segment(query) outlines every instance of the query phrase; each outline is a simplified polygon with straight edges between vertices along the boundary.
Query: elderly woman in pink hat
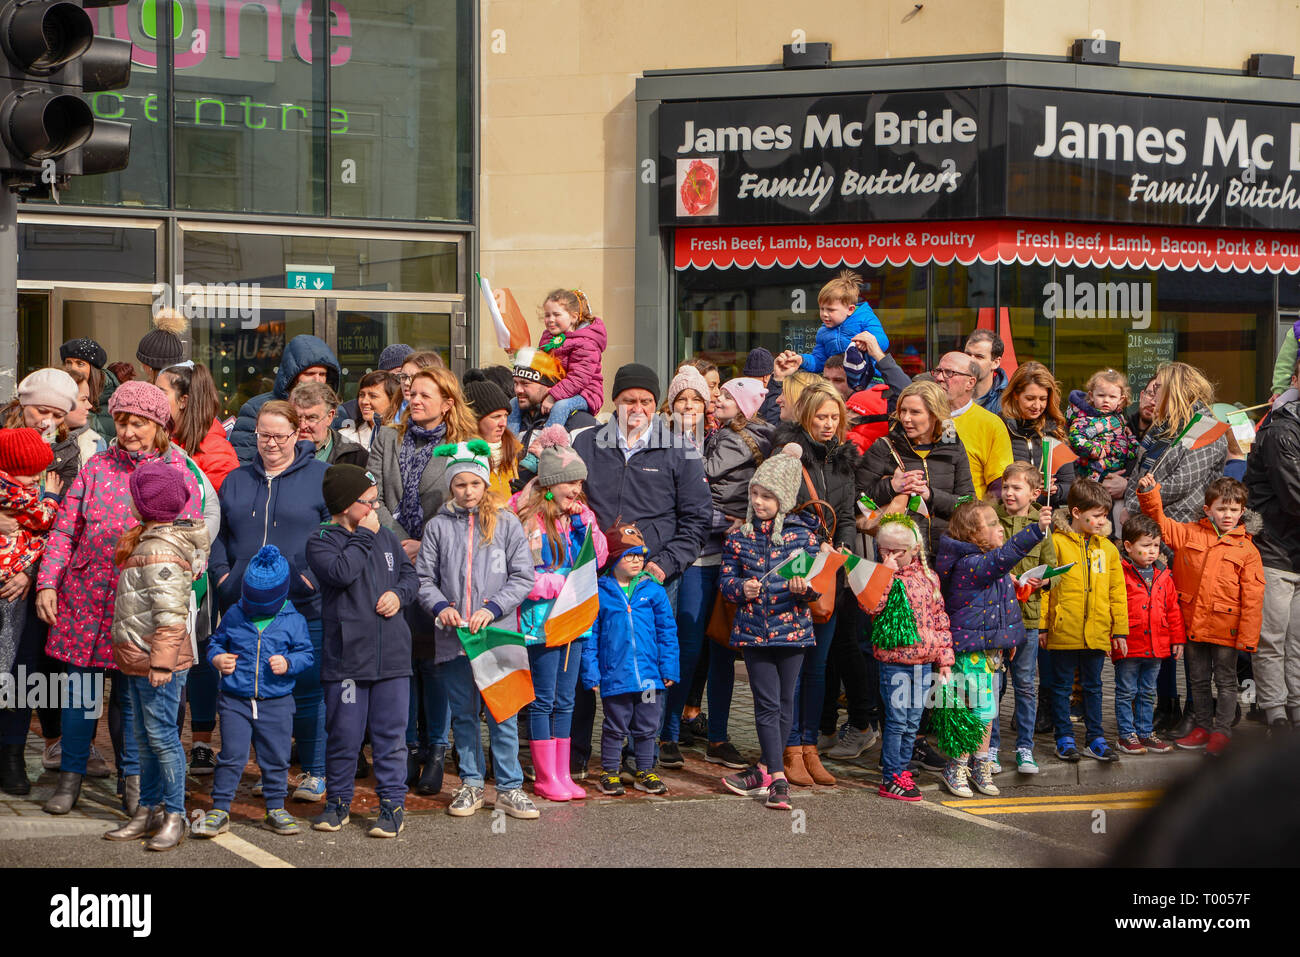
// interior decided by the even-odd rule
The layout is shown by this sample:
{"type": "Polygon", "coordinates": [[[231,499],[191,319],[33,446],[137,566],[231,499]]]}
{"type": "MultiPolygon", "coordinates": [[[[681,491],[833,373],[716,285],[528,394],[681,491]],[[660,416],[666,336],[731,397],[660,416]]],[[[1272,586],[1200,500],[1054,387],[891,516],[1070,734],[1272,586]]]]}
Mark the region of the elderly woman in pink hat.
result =
{"type": "MultiPolygon", "coordinates": [[[[185,462],[184,452],[169,442],[170,405],[166,394],[153,384],[133,380],[116,389],[109,406],[117,436],[106,450],[90,458],[68,489],[51,531],[37,580],[36,611],[50,627],[45,653],[65,663],[73,684],[84,690],[103,687],[96,675],[118,670],[113,658],[111,628],[118,575],[113,562],[113,551],[122,532],[140,523],[132,507],[129,480],[135,469],[148,462],[161,462],[180,471],[190,498],[178,518],[202,521],[200,488],[185,462]]],[[[43,809],[51,814],[67,814],[76,804],[103,700],[70,701],[62,708],[62,760],[56,790],[43,809]]],[[[125,775],[124,803],[132,814],[139,795],[139,758],[135,751],[129,706],[123,708],[124,741],[118,765],[125,775]]]]}

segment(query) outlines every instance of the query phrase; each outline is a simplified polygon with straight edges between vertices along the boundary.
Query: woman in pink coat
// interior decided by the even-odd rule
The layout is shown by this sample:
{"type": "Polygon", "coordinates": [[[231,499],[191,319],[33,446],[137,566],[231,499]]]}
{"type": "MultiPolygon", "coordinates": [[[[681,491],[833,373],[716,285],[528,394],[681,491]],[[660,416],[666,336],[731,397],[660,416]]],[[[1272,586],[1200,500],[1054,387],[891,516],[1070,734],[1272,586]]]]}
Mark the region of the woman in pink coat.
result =
{"type": "MultiPolygon", "coordinates": [[[[179,518],[202,521],[200,490],[181,453],[168,439],[170,407],[167,395],[153,384],[137,381],[122,384],[110,399],[109,410],[115,423],[116,437],[107,450],[96,455],[83,467],[67,492],[48,537],[46,550],[37,579],[36,611],[50,627],[45,653],[66,663],[72,684],[84,690],[98,687],[101,698],[88,703],[71,696],[62,709],[62,759],[56,791],[44,808],[50,814],[66,814],[76,805],[102,703],[102,682],[96,676],[117,669],[113,658],[111,628],[118,575],[113,562],[113,551],[122,532],[140,523],[133,510],[128,482],[132,471],[145,462],[159,460],[181,471],[189,499],[179,518]]],[[[126,776],[124,800],[138,799],[139,759],[135,752],[130,709],[124,707],[122,769],[126,776]]]]}

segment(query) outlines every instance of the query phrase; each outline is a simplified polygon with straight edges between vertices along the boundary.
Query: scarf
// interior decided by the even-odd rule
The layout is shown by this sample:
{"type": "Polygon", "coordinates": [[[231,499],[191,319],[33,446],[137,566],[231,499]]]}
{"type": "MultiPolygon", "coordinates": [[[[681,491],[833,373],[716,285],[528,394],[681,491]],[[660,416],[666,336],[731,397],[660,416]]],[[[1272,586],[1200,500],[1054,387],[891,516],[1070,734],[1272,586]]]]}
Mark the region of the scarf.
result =
{"type": "Polygon", "coordinates": [[[440,423],[432,429],[425,429],[412,424],[408,425],[398,449],[398,462],[402,485],[401,497],[396,519],[412,537],[418,538],[422,531],[425,520],[419,492],[421,479],[431,460],[434,448],[442,443],[446,430],[446,423],[440,423]]]}

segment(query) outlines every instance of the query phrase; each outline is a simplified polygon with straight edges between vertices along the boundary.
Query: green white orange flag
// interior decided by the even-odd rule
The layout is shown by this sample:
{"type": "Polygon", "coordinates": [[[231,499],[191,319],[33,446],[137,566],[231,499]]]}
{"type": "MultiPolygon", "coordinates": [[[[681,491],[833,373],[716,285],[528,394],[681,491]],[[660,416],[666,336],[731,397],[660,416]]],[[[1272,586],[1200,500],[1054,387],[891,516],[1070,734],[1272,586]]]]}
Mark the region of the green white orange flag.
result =
{"type": "Polygon", "coordinates": [[[1077,460],[1078,456],[1064,441],[1051,437],[1045,437],[1043,441],[1043,455],[1042,460],[1044,480],[1044,488],[1050,490],[1052,478],[1061,467],[1077,460]]]}
{"type": "Polygon", "coordinates": [[[475,683],[494,719],[498,722],[505,721],[534,700],[535,696],[524,635],[491,627],[484,627],[476,635],[463,628],[458,628],[457,633],[469,659],[475,683]]]}
{"type": "Polygon", "coordinates": [[[844,565],[848,556],[839,552],[819,552],[800,551],[774,570],[778,575],[787,580],[797,577],[805,577],[812,589],[821,594],[826,594],[834,590],[836,572],[844,565]]]}
{"type": "Polygon", "coordinates": [[[1211,444],[1229,431],[1229,425],[1207,415],[1196,412],[1187,426],[1177,438],[1177,443],[1190,450],[1202,448],[1211,444]]]}
{"type": "Polygon", "coordinates": [[[925,501],[920,494],[913,494],[909,499],[907,506],[907,510],[929,518],[929,512],[925,501]]]}
{"type": "Polygon", "coordinates": [[[512,294],[508,288],[500,288],[494,292],[486,278],[476,273],[485,300],[492,319],[498,345],[504,350],[512,353],[525,346],[530,345],[530,336],[526,319],[512,294]]]}
{"type": "Polygon", "coordinates": [[[876,520],[881,516],[882,511],[875,501],[871,499],[868,495],[864,494],[859,497],[857,504],[859,511],[870,521],[876,520]]]}
{"type": "Polygon", "coordinates": [[[856,555],[849,555],[846,562],[847,584],[854,593],[862,609],[872,614],[879,605],[882,598],[887,594],[894,579],[894,573],[888,566],[868,560],[856,555]]]}
{"type": "Polygon", "coordinates": [[[596,556],[589,526],[574,565],[566,579],[559,596],[555,599],[544,625],[545,643],[547,647],[563,646],[580,637],[592,628],[597,616],[599,606],[596,556]]]}

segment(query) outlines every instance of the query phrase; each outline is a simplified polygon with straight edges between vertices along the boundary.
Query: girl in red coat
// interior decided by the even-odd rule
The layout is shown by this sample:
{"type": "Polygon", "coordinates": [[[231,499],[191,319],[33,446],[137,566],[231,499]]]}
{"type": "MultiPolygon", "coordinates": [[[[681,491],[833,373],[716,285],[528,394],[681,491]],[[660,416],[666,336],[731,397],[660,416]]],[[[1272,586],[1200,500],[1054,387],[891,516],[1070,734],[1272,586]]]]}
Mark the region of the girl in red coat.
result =
{"type": "Polygon", "coordinates": [[[1118,750],[1123,754],[1164,753],[1173,750],[1173,746],[1156,736],[1153,729],[1157,679],[1162,659],[1181,658],[1185,639],[1184,621],[1178,603],[1178,594],[1172,574],[1163,561],[1159,561],[1162,537],[1159,525],[1147,515],[1136,515],[1124,523],[1122,533],[1125,556],[1123,568],[1128,598],[1129,632],[1127,637],[1112,640],[1112,656],[1115,672],[1115,705],[1118,730],[1118,750]]]}

